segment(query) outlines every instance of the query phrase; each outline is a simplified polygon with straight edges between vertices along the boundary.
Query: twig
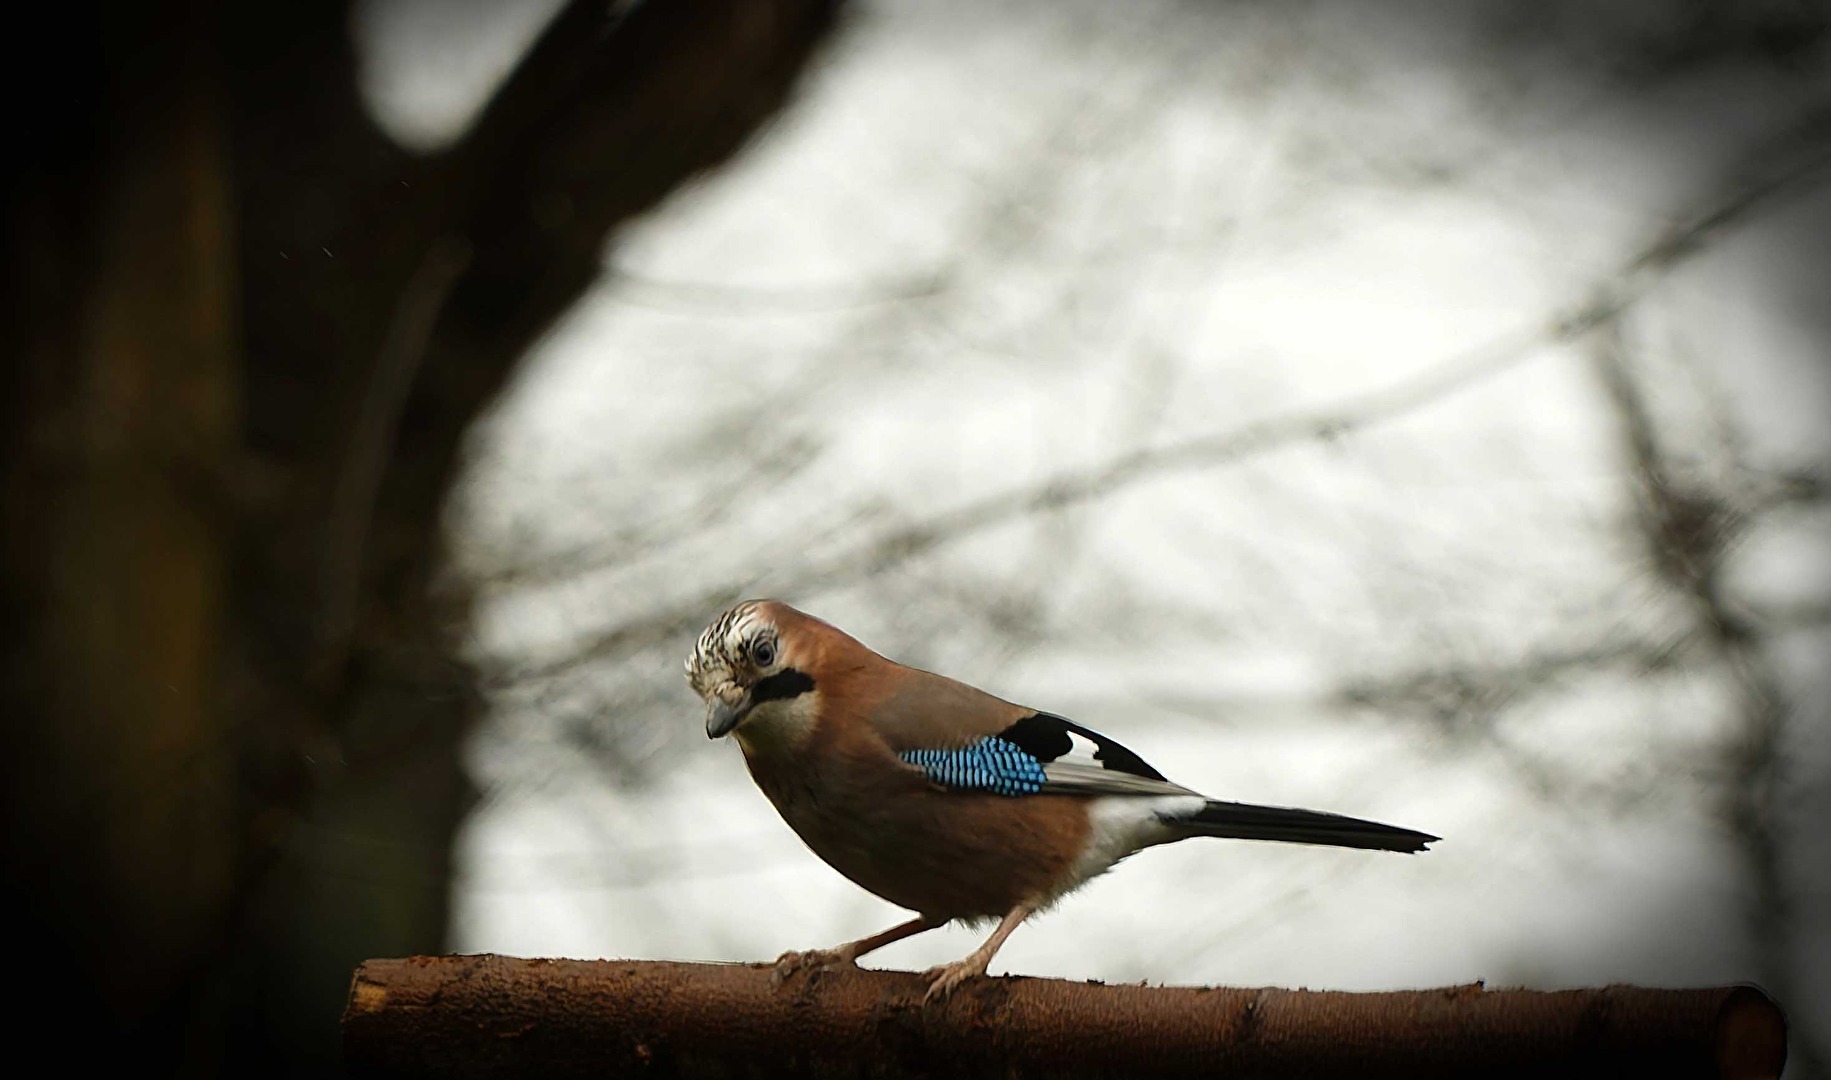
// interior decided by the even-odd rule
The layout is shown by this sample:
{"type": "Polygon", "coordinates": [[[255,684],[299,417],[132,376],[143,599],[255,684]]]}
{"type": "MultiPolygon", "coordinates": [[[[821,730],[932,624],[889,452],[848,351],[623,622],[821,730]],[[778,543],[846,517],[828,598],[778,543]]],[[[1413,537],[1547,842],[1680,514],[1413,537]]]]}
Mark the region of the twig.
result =
{"type": "Polygon", "coordinates": [[[356,621],[367,542],[377,496],[397,434],[402,409],[425,358],[428,340],[450,290],[471,261],[470,245],[458,236],[442,236],[433,241],[399,296],[366,386],[337,476],[320,565],[320,603],[314,672],[325,686],[339,685],[349,652],[349,637],[356,621]]]}

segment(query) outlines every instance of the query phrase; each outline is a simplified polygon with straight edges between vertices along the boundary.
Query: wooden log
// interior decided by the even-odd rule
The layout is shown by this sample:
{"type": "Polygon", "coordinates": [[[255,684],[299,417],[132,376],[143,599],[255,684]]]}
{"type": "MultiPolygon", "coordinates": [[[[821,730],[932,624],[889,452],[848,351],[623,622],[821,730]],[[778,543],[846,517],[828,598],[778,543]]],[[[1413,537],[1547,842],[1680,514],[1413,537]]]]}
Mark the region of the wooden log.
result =
{"type": "Polygon", "coordinates": [[[1785,1059],[1785,1021],[1767,995],[1750,986],[1671,990],[1621,986],[1562,991],[1490,990],[1478,985],[1383,993],[1114,985],[1019,977],[973,979],[944,1004],[922,1005],[926,982],[913,973],[851,969],[797,974],[779,983],[768,965],[522,959],[488,955],[369,960],[356,971],[343,1023],[346,1064],[356,1076],[475,1077],[745,1076],[1328,1077],[1558,1076],[1778,1077],[1785,1059]]]}

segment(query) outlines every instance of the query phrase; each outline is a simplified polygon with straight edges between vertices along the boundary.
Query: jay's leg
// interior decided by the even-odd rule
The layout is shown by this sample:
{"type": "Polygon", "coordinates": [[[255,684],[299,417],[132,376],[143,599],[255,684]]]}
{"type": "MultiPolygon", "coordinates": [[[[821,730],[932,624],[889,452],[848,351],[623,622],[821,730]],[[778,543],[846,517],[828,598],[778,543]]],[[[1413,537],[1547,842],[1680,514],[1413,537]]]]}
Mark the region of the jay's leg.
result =
{"type": "Polygon", "coordinates": [[[921,916],[874,935],[840,945],[832,949],[785,953],[776,961],[774,978],[777,984],[797,970],[804,968],[822,969],[845,965],[854,965],[859,957],[890,944],[944,925],[948,919],[921,916]]]}
{"type": "Polygon", "coordinates": [[[1035,909],[1029,904],[1020,904],[1006,914],[998,926],[981,946],[962,960],[931,969],[923,974],[931,980],[930,987],[924,998],[924,1003],[937,999],[945,1000],[958,985],[967,979],[984,974],[990,961],[1008,937],[1035,909]]]}

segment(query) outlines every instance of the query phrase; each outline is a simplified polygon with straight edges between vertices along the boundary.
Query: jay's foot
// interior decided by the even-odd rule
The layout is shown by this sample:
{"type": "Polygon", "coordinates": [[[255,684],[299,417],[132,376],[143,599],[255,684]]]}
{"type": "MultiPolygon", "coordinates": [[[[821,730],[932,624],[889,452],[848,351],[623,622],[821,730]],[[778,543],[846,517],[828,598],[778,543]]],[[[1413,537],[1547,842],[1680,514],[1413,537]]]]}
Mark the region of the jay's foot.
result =
{"type": "Polygon", "coordinates": [[[772,978],[773,984],[779,986],[798,971],[822,971],[845,967],[857,967],[852,950],[842,947],[835,949],[820,949],[797,952],[791,951],[783,953],[775,962],[772,978]]]}
{"type": "Polygon", "coordinates": [[[946,1000],[957,987],[968,979],[984,975],[990,958],[975,953],[959,961],[929,969],[922,977],[930,980],[930,986],[923,1000],[923,1004],[946,1000]]]}

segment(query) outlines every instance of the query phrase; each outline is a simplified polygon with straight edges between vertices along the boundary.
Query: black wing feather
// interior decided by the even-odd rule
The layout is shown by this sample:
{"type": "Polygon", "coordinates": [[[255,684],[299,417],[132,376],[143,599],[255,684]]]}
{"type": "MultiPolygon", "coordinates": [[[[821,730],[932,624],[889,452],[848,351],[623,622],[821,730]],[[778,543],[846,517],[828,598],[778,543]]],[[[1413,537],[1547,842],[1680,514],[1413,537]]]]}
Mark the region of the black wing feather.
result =
{"type": "Polygon", "coordinates": [[[1108,769],[1149,779],[1167,782],[1166,778],[1135,753],[1109,737],[1056,715],[1039,712],[1022,718],[999,734],[1001,738],[1016,745],[1045,765],[1071,752],[1074,745],[1073,736],[1078,735],[1095,745],[1094,759],[1108,769]]]}

